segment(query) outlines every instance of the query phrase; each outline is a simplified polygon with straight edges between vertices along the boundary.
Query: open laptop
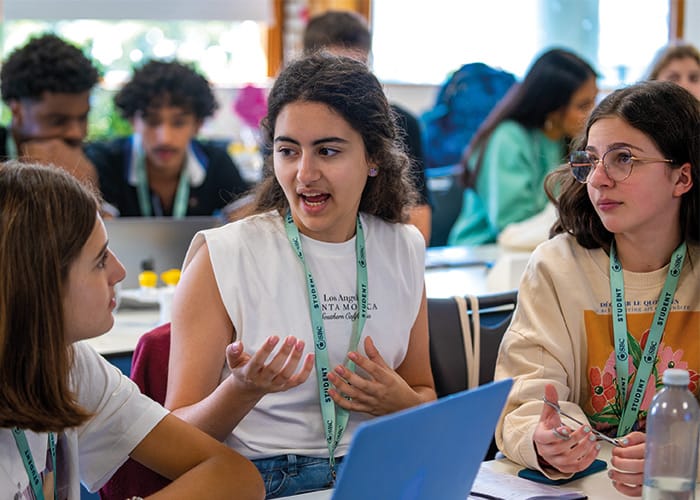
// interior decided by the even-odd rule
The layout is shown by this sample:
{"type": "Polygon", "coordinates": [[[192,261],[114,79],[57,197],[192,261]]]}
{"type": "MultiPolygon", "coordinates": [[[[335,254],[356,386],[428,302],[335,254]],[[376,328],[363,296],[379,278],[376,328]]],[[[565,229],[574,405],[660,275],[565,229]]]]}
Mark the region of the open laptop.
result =
{"type": "Polygon", "coordinates": [[[332,496],[332,500],[380,499],[387,500],[466,500],[490,443],[498,420],[512,385],[510,378],[442,398],[437,401],[368,421],[357,428],[343,462],[332,496]]]}
{"type": "Polygon", "coordinates": [[[180,269],[191,240],[196,232],[220,225],[222,220],[214,216],[196,216],[177,219],[170,217],[126,217],[104,220],[109,240],[109,247],[126,268],[126,277],[120,286],[124,289],[139,288],[138,278],[139,274],[149,262],[157,274],[172,268],[180,269]]]}

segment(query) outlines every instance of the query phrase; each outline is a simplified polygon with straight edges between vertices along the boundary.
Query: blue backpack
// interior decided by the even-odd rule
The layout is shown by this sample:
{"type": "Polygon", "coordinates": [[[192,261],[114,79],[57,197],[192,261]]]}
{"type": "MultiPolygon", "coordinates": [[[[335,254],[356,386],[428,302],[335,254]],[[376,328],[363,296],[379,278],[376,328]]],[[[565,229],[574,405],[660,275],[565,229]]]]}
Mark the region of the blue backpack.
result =
{"type": "Polygon", "coordinates": [[[458,70],[442,85],[433,108],[422,114],[421,119],[424,135],[424,153],[426,167],[438,167],[459,163],[465,148],[480,125],[494,107],[516,81],[513,74],[493,68],[482,63],[471,63],[464,65],[458,70]]]}

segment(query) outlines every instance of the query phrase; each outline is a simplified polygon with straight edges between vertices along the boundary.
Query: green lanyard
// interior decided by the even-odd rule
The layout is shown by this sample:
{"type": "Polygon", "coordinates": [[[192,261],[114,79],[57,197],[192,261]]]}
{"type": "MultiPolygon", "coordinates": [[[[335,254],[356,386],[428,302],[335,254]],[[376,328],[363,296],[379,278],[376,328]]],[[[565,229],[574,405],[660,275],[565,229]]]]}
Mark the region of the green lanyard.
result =
{"type": "MultiPolygon", "coordinates": [[[[13,428],[12,433],[24,464],[25,469],[28,475],[34,496],[38,500],[44,500],[44,496],[41,477],[36,468],[24,431],[17,428],[13,428]]],[[[51,456],[53,470],[54,496],[54,500],[57,499],[57,482],[56,478],[57,474],[56,465],[56,445],[53,433],[48,433],[48,444],[51,456]]]]}
{"type": "MultiPolygon", "coordinates": [[[[136,156],[137,191],[140,210],[142,215],[148,217],[153,216],[153,206],[150,194],[150,190],[147,177],[145,156],[140,149],[136,156]]],[[[178,185],[173,208],[173,218],[180,219],[186,217],[190,188],[188,171],[186,165],[181,171],[178,185]]],[[[161,213],[156,215],[162,215],[162,209],[161,213]]]]}
{"type": "Polygon", "coordinates": [[[18,151],[17,146],[8,128],[6,138],[6,153],[8,159],[18,159],[18,151]]]}
{"type": "MultiPolygon", "coordinates": [[[[328,374],[331,370],[319,295],[316,284],[305,260],[298,229],[295,224],[289,211],[285,218],[285,226],[288,239],[293,249],[303,266],[305,272],[315,350],[315,366],[319,389],[319,395],[325,435],[329,452],[329,461],[332,475],[335,479],[335,461],[334,452],[344,433],[349,417],[349,411],[337,406],[328,394],[331,385],[328,379],[328,374]]],[[[353,331],[349,345],[348,352],[357,350],[360,338],[367,316],[368,294],[368,280],[366,263],[364,234],[359,214],[356,221],[356,281],[357,285],[356,298],[359,305],[359,315],[353,319],[353,331]]],[[[351,360],[346,360],[345,365],[351,371],[355,371],[355,365],[351,360]]]]}
{"type": "Polygon", "coordinates": [[[617,432],[618,437],[628,434],[632,429],[637,418],[665,327],[671,308],[686,253],[686,243],[684,242],[676,248],[672,255],[667,276],[657,304],[644,351],[638,367],[632,391],[628,394],[629,361],[626,304],[624,294],[624,282],[622,266],[617,256],[613,240],[610,250],[610,279],[614,340],[615,344],[617,381],[620,400],[624,406],[617,432]]]}

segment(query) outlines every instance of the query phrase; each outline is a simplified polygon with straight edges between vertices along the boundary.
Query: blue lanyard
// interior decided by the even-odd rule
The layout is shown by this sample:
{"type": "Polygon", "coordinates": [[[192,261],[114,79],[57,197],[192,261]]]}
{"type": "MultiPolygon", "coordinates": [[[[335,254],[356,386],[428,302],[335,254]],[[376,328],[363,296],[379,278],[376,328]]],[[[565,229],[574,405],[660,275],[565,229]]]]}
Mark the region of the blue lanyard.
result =
{"type": "MultiPolygon", "coordinates": [[[[44,500],[44,496],[41,477],[35,465],[24,431],[13,427],[12,431],[17,447],[23,460],[24,466],[29,478],[31,487],[35,497],[38,500],[44,500]]],[[[53,470],[54,496],[54,500],[57,500],[57,482],[56,478],[57,474],[56,465],[56,448],[55,439],[53,433],[48,433],[48,444],[51,456],[53,470]]]]}
{"type": "MultiPolygon", "coordinates": [[[[316,284],[305,260],[298,229],[294,222],[289,210],[285,219],[285,227],[288,239],[294,251],[304,267],[306,280],[315,351],[315,366],[319,389],[319,395],[322,415],[324,422],[324,431],[329,452],[329,461],[332,475],[335,479],[335,459],[334,452],[344,433],[349,417],[349,411],[337,406],[328,394],[331,385],[328,379],[328,374],[331,369],[319,295],[316,284]]],[[[368,294],[368,280],[366,263],[364,234],[359,214],[356,221],[356,297],[359,307],[359,314],[353,320],[353,332],[349,343],[348,352],[357,350],[360,338],[367,316],[368,294]]],[[[355,371],[355,364],[347,358],[344,365],[351,371],[355,371]]]]}
{"type": "MultiPolygon", "coordinates": [[[[138,150],[136,157],[137,191],[140,210],[142,215],[148,217],[153,215],[154,210],[147,177],[145,156],[142,150],[138,150]]],[[[177,189],[173,206],[173,218],[180,219],[186,216],[190,190],[189,177],[188,171],[185,165],[181,170],[177,189]]],[[[162,215],[162,208],[161,213],[156,215],[162,215]]]]}
{"type": "Polygon", "coordinates": [[[624,280],[622,266],[617,256],[613,240],[610,250],[610,279],[614,340],[615,344],[617,383],[620,400],[624,406],[617,432],[618,437],[628,434],[632,429],[637,418],[665,327],[671,308],[686,253],[686,243],[684,242],[676,248],[672,255],[667,276],[657,304],[646,345],[636,373],[632,390],[628,395],[629,363],[628,335],[624,289],[624,280]]]}

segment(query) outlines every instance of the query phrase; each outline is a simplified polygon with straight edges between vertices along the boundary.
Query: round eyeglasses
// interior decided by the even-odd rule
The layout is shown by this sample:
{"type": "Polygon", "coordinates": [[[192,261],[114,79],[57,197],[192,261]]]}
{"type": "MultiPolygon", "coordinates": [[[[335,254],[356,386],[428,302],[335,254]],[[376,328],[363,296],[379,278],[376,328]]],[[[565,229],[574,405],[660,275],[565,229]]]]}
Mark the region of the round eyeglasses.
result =
{"type": "Polygon", "coordinates": [[[603,154],[602,158],[598,159],[594,155],[587,151],[575,151],[570,154],[568,163],[571,168],[571,172],[576,180],[582,183],[587,183],[592,175],[598,163],[602,163],[607,176],[612,180],[617,182],[626,180],[631,174],[635,163],[652,163],[659,162],[673,164],[673,160],[656,158],[647,158],[634,156],[629,148],[625,147],[618,147],[609,150],[603,154]]]}

